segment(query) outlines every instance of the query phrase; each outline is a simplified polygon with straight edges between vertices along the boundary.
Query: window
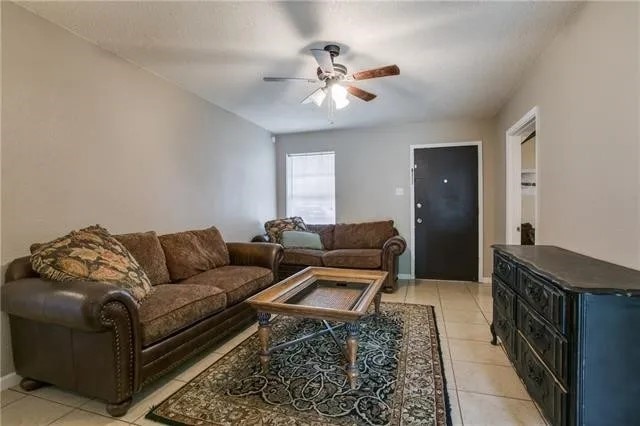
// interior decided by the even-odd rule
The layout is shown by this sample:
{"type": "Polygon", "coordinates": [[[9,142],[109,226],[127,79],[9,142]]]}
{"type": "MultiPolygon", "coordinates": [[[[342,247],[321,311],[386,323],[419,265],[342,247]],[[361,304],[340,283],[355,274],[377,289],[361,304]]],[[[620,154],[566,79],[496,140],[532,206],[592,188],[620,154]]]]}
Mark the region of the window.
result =
{"type": "Polygon", "coordinates": [[[287,154],[286,173],[287,196],[286,203],[287,216],[301,216],[306,223],[315,224],[328,224],[335,223],[335,152],[321,152],[317,153],[287,154]]]}

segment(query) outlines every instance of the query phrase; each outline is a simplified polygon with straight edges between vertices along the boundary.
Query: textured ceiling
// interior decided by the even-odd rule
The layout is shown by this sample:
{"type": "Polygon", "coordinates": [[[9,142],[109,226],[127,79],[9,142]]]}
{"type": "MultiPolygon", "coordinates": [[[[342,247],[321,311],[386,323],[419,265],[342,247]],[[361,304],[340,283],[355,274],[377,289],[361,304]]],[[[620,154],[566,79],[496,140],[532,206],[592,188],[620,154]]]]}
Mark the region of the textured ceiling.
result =
{"type": "Polygon", "coordinates": [[[22,6],[230,111],[235,113],[275,133],[282,133],[340,127],[359,127],[387,123],[464,118],[488,118],[496,114],[532,63],[579,4],[556,2],[375,2],[286,3],[246,2],[19,2],[22,6]],[[262,76],[292,76],[314,78],[316,65],[308,51],[309,47],[323,47],[326,42],[335,42],[343,47],[343,53],[336,61],[347,65],[349,72],[396,63],[401,69],[401,76],[359,82],[358,86],[377,94],[378,98],[367,104],[354,98],[347,108],[336,113],[334,125],[329,124],[326,111],[311,104],[301,105],[300,101],[318,85],[307,83],[265,83],[262,76]]]}

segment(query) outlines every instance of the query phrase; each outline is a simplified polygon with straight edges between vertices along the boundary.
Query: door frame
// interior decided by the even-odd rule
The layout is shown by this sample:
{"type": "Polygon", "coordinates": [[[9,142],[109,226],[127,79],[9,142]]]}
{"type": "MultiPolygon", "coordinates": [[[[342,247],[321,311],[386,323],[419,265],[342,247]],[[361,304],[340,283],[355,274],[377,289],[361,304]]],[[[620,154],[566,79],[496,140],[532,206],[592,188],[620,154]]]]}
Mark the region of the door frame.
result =
{"type": "Polygon", "coordinates": [[[469,141],[446,143],[439,143],[410,145],[410,157],[409,161],[410,169],[409,185],[410,189],[410,254],[411,278],[415,280],[415,212],[414,208],[415,202],[414,173],[414,151],[417,149],[450,147],[477,146],[478,170],[478,192],[477,196],[478,202],[478,280],[483,281],[483,250],[484,246],[483,237],[483,180],[482,140],[477,141],[469,141]]]}
{"type": "Polygon", "coordinates": [[[533,124],[535,125],[536,137],[535,153],[536,163],[536,183],[535,216],[534,224],[536,235],[536,241],[539,241],[539,228],[540,170],[539,154],[540,138],[540,130],[539,109],[536,105],[506,131],[506,152],[505,157],[506,161],[505,176],[505,244],[521,245],[520,232],[515,229],[520,226],[522,197],[521,182],[521,143],[523,139],[522,132],[533,124]]]}

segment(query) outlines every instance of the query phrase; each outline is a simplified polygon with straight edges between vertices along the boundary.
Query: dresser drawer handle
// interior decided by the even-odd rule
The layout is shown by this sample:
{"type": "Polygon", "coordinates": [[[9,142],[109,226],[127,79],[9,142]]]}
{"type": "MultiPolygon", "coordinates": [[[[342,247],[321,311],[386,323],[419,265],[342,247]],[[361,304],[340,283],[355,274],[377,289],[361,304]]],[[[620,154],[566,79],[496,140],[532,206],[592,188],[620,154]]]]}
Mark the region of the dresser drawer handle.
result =
{"type": "Polygon", "coordinates": [[[541,287],[537,286],[531,282],[528,278],[525,278],[525,292],[528,297],[541,308],[546,308],[548,304],[548,296],[541,287]]]}

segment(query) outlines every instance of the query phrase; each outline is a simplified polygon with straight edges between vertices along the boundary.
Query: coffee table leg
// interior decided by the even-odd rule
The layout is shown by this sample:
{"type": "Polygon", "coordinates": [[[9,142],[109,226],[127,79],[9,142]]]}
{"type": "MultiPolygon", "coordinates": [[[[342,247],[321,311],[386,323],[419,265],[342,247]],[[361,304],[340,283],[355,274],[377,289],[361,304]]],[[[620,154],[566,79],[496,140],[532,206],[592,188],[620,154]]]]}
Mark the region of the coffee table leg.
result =
{"type": "Polygon", "coordinates": [[[375,309],[375,313],[378,314],[380,313],[380,309],[381,297],[382,296],[381,292],[378,292],[375,297],[374,300],[375,309]]]}
{"type": "Polygon", "coordinates": [[[346,368],[346,372],[350,383],[351,389],[355,389],[357,386],[359,371],[357,365],[357,352],[358,342],[359,326],[357,322],[346,323],[347,337],[346,341],[347,347],[348,364],[346,368]]]}
{"type": "Polygon", "coordinates": [[[259,312],[258,315],[259,328],[258,333],[261,345],[260,357],[260,361],[262,368],[262,372],[267,372],[269,363],[271,357],[269,349],[269,339],[271,330],[271,326],[269,320],[271,315],[269,313],[259,312]]]}

